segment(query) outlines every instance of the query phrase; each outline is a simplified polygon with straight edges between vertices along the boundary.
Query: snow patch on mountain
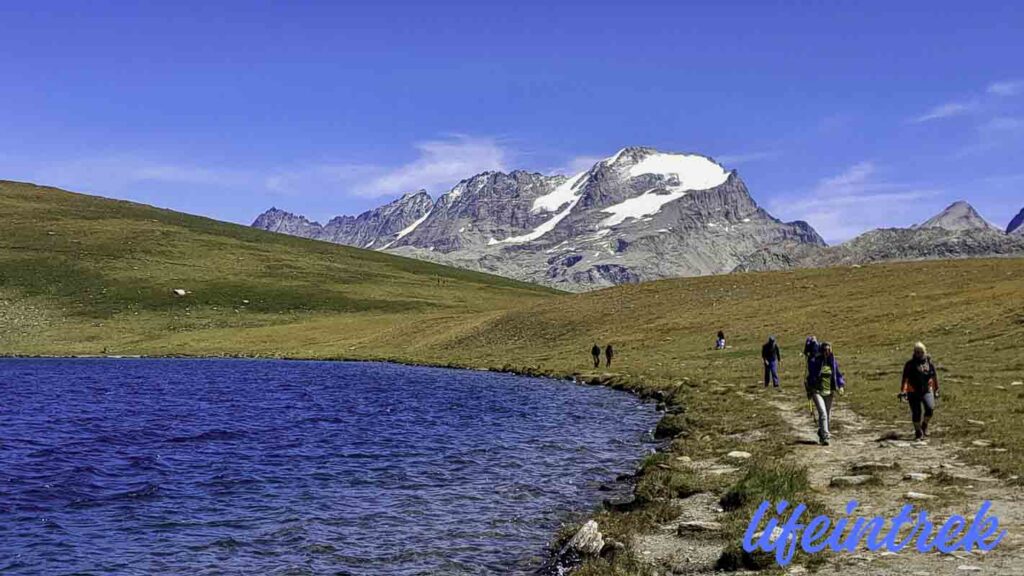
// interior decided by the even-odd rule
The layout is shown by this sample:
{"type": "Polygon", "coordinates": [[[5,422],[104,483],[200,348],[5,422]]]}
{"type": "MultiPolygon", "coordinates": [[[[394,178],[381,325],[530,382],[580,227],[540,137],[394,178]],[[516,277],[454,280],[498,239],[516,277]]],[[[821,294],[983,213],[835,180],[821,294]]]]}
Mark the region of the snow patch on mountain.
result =
{"type": "Polygon", "coordinates": [[[603,228],[611,227],[619,224],[630,218],[643,218],[658,213],[664,205],[685,196],[686,192],[677,191],[668,193],[657,193],[655,189],[651,189],[641,195],[603,209],[602,212],[612,214],[600,222],[599,226],[603,228]]]}
{"type": "Polygon", "coordinates": [[[430,216],[432,210],[428,211],[408,226],[400,231],[395,238],[395,239],[385,245],[381,248],[382,250],[387,249],[412,232],[430,216]]]}
{"type": "Polygon", "coordinates": [[[488,245],[492,245],[508,243],[523,243],[530,242],[539,238],[546,234],[555,228],[559,222],[569,215],[578,202],[580,197],[576,195],[564,209],[553,217],[543,223],[529,233],[523,235],[510,237],[502,240],[489,239],[488,245]]]}
{"type": "Polygon", "coordinates": [[[539,197],[535,199],[532,206],[531,213],[550,212],[554,212],[565,206],[566,204],[574,201],[577,197],[576,187],[588,172],[581,172],[555,188],[554,190],[547,194],[539,197]]]}
{"type": "Polygon", "coordinates": [[[706,157],[695,155],[655,153],[645,157],[641,161],[630,167],[629,174],[633,177],[649,174],[655,174],[668,177],[675,176],[678,180],[678,190],[703,190],[713,188],[724,184],[728,178],[729,174],[724,168],[706,157]]]}
{"type": "Polygon", "coordinates": [[[396,241],[401,239],[406,236],[412,232],[421,224],[428,218],[431,212],[428,212],[408,226],[399,232],[396,238],[396,241]]]}

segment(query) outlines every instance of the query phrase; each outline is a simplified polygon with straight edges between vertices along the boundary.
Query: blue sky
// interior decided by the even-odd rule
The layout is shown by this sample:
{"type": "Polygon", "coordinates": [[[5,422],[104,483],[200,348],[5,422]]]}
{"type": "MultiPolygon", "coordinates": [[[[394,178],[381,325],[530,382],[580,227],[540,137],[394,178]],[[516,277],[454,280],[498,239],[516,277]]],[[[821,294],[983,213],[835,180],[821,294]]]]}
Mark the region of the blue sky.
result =
{"type": "Polygon", "coordinates": [[[781,218],[810,220],[828,240],[840,240],[872,227],[919,222],[955,199],[966,199],[1000,227],[1024,206],[1024,10],[1020,2],[772,2],[768,1],[648,2],[281,2],[12,2],[0,3],[0,176],[144,202],[246,224],[271,204],[319,219],[363,210],[421,186],[438,196],[459,179],[487,169],[571,170],[631,144],[708,154],[740,172],[757,201],[781,218]]]}

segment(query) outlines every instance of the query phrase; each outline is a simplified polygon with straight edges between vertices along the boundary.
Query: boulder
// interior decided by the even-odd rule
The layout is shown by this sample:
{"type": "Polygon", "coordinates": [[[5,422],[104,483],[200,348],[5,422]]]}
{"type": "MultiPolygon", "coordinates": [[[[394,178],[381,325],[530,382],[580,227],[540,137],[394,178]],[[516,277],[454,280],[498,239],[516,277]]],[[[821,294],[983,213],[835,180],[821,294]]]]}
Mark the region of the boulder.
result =
{"type": "Polygon", "coordinates": [[[912,472],[904,475],[903,479],[911,481],[923,481],[927,480],[930,476],[925,473],[912,472]]]}
{"type": "Polygon", "coordinates": [[[747,459],[751,458],[752,454],[748,452],[742,451],[730,451],[726,456],[732,459],[747,459]]]}
{"type": "Polygon", "coordinates": [[[857,475],[870,474],[874,472],[880,472],[889,471],[898,468],[898,466],[895,462],[889,463],[874,461],[869,461],[867,462],[859,463],[852,466],[850,470],[853,475],[857,475]]]}
{"type": "Polygon", "coordinates": [[[685,522],[681,522],[677,528],[677,533],[682,536],[683,535],[710,532],[717,532],[722,530],[722,526],[719,522],[709,521],[689,521],[685,522]]]}
{"type": "Polygon", "coordinates": [[[908,491],[903,497],[909,500],[916,500],[920,501],[929,500],[933,500],[937,498],[935,495],[928,494],[911,491],[908,491]]]}
{"type": "Polygon", "coordinates": [[[188,292],[184,289],[178,288],[174,288],[176,289],[172,289],[172,294],[177,297],[182,297],[186,296],[188,292]]]}
{"type": "Polygon", "coordinates": [[[864,485],[876,480],[875,476],[867,475],[857,475],[855,476],[843,476],[833,477],[830,482],[830,485],[834,487],[844,487],[864,485]]]}
{"type": "Polygon", "coordinates": [[[562,555],[574,555],[580,558],[595,557],[599,555],[605,544],[603,536],[599,530],[597,522],[593,520],[588,520],[566,544],[562,550],[562,555]]]}

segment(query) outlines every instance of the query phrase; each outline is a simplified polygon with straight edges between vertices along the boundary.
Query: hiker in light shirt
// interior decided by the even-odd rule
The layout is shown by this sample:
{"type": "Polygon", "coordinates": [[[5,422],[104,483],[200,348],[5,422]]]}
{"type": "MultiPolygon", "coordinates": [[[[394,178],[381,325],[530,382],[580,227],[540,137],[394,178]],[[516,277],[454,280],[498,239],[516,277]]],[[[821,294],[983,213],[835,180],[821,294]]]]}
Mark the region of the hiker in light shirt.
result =
{"type": "Polygon", "coordinates": [[[845,380],[841,372],[830,343],[825,342],[820,345],[818,353],[811,358],[808,365],[808,377],[805,385],[808,398],[812,401],[817,412],[818,428],[818,437],[821,445],[829,445],[831,436],[830,429],[832,407],[835,394],[841,395],[845,393],[845,380]]]}

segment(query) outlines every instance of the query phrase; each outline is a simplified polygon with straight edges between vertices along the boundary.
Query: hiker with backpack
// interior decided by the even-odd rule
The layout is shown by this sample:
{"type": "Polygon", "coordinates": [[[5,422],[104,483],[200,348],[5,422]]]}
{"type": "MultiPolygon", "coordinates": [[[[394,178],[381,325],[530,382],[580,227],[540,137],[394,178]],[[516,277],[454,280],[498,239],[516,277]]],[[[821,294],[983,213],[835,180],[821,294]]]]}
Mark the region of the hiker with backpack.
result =
{"type": "Polygon", "coordinates": [[[911,414],[915,435],[915,440],[922,440],[928,436],[928,424],[933,415],[936,400],[939,396],[939,386],[936,369],[923,343],[917,342],[914,346],[913,356],[905,365],[903,370],[900,393],[898,397],[901,402],[905,400],[910,404],[911,414]]]}
{"type": "Polygon", "coordinates": [[[594,368],[598,368],[600,365],[601,349],[595,342],[592,347],[591,352],[594,368]]]}
{"type": "Polygon", "coordinates": [[[804,375],[805,379],[805,386],[808,385],[808,379],[810,372],[810,365],[813,358],[819,353],[820,345],[817,339],[814,335],[811,335],[806,338],[803,353],[805,360],[805,371],[804,375]]]}
{"type": "Polygon", "coordinates": [[[608,343],[605,349],[606,367],[610,367],[612,361],[613,355],[613,349],[612,344],[608,343]]]}
{"type": "Polygon", "coordinates": [[[776,341],[776,336],[769,336],[768,341],[763,345],[761,353],[764,367],[764,385],[767,389],[770,380],[776,389],[779,387],[779,379],[778,370],[781,365],[781,353],[776,341]]]}
{"type": "Polygon", "coordinates": [[[816,353],[808,362],[808,376],[805,384],[807,395],[812,402],[817,413],[819,444],[829,446],[830,436],[830,424],[833,401],[836,394],[843,395],[845,391],[845,380],[840,370],[831,346],[828,342],[822,342],[816,353]]]}
{"type": "Polygon", "coordinates": [[[718,331],[715,347],[716,350],[724,350],[726,347],[726,340],[725,335],[723,331],[718,331]]]}

